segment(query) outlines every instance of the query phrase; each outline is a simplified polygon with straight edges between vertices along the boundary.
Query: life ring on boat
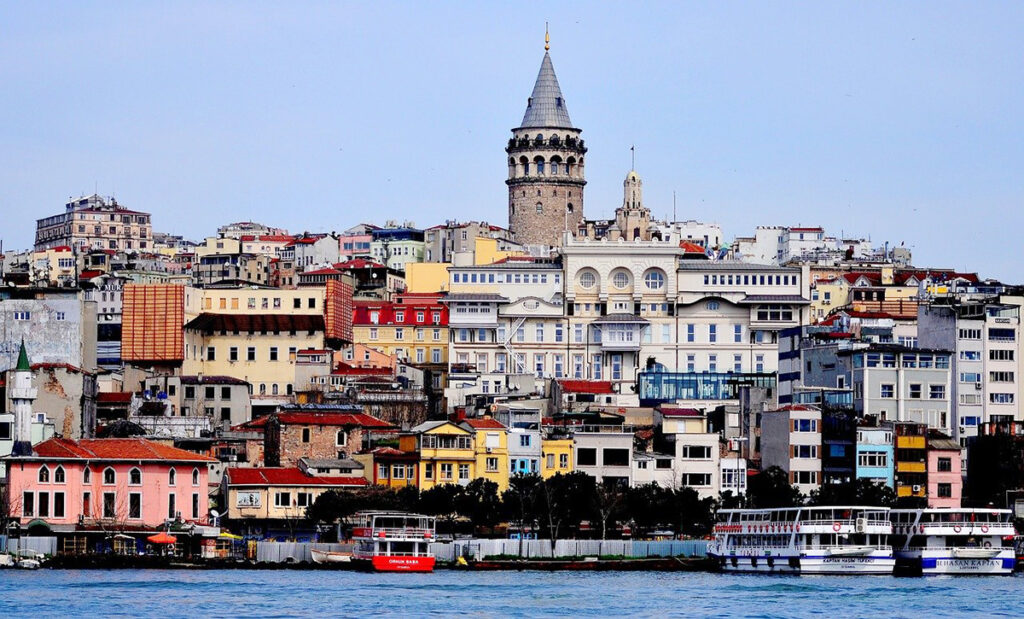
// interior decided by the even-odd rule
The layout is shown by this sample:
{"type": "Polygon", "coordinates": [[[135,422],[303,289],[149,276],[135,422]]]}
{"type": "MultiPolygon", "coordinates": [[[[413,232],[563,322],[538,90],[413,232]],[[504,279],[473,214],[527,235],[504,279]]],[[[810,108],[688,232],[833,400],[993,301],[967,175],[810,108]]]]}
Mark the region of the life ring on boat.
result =
{"type": "Polygon", "coordinates": [[[987,549],[992,547],[992,543],[990,541],[986,541],[985,543],[984,541],[984,547],[987,549]]]}
{"type": "Polygon", "coordinates": [[[982,533],[986,533],[989,531],[989,527],[990,526],[982,524],[984,525],[981,525],[980,529],[982,533]]]}
{"type": "Polygon", "coordinates": [[[800,526],[798,523],[795,527],[795,529],[798,533],[800,530],[800,526]]]}
{"type": "Polygon", "coordinates": [[[838,532],[841,530],[841,526],[840,522],[834,522],[832,526],[833,531],[838,532]]]}
{"type": "Polygon", "coordinates": [[[952,528],[955,533],[958,533],[962,531],[962,526],[958,524],[954,524],[952,528]]]}

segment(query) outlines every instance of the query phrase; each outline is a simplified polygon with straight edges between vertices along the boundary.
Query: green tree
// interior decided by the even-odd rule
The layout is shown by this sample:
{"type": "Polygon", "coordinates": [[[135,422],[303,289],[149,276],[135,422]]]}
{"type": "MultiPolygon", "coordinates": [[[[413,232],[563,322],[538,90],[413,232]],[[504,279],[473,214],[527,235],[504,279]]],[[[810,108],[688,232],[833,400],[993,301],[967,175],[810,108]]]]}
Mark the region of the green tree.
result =
{"type": "MultiPolygon", "coordinates": [[[[536,474],[516,474],[510,478],[509,488],[502,493],[502,504],[504,513],[510,524],[516,525],[519,530],[521,542],[528,528],[536,530],[539,487],[542,482],[540,476],[536,474]]],[[[522,543],[520,544],[519,554],[522,554],[522,543]]]]}
{"type": "Polygon", "coordinates": [[[804,497],[800,491],[789,483],[788,474],[780,467],[772,466],[748,478],[748,487],[747,496],[749,507],[756,508],[776,508],[797,506],[803,503],[804,497]]]}
{"type": "Polygon", "coordinates": [[[609,524],[613,524],[622,513],[626,498],[626,492],[623,486],[617,482],[596,484],[592,497],[592,509],[601,529],[601,539],[607,539],[607,532],[609,524]]]}
{"type": "Polygon", "coordinates": [[[631,520],[634,530],[634,536],[641,537],[647,537],[651,531],[663,524],[672,524],[675,519],[670,511],[671,491],[652,483],[630,488],[626,491],[625,503],[622,510],[623,518],[631,520]]]}
{"type": "Polygon", "coordinates": [[[456,511],[462,516],[470,520],[475,528],[485,528],[492,529],[500,521],[502,513],[501,499],[498,494],[498,485],[494,482],[480,477],[470,482],[456,498],[456,511]]]}
{"type": "Polygon", "coordinates": [[[689,487],[682,487],[672,491],[668,497],[667,513],[674,514],[673,529],[677,534],[699,537],[709,533],[714,525],[715,514],[718,506],[716,500],[710,497],[701,498],[697,491],[689,487]]]}
{"type": "Polygon", "coordinates": [[[742,494],[735,494],[730,490],[720,493],[719,500],[719,504],[722,509],[735,509],[742,508],[744,504],[745,498],[742,494]]]}
{"type": "Polygon", "coordinates": [[[423,513],[436,516],[440,520],[446,523],[446,528],[448,533],[454,532],[454,524],[458,516],[457,506],[463,493],[463,487],[455,484],[440,484],[420,493],[419,500],[419,508],[423,513]]]}
{"type": "Polygon", "coordinates": [[[894,491],[887,485],[874,482],[865,478],[860,478],[848,483],[833,483],[825,484],[810,493],[809,503],[813,505],[862,505],[888,507],[893,507],[896,503],[896,497],[894,491]]]}
{"type": "Polygon", "coordinates": [[[582,472],[573,472],[566,474],[559,473],[541,482],[538,486],[538,516],[553,547],[565,529],[578,529],[580,524],[589,514],[590,501],[595,483],[594,478],[582,472]]]}

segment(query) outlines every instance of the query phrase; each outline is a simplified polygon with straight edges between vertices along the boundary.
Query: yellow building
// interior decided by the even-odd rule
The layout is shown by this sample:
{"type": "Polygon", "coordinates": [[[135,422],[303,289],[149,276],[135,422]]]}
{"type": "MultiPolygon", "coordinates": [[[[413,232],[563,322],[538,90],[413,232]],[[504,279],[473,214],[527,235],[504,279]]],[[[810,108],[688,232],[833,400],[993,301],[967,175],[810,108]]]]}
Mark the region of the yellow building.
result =
{"type": "Polygon", "coordinates": [[[299,350],[322,350],[325,346],[324,318],[320,315],[303,315],[281,314],[259,315],[244,313],[203,313],[185,324],[185,357],[181,368],[184,375],[229,376],[250,382],[254,396],[283,396],[292,394],[296,380],[296,357],[299,350]]]}
{"type": "Polygon", "coordinates": [[[431,293],[444,292],[448,290],[448,268],[452,265],[448,263],[407,263],[405,269],[406,291],[410,293],[431,293]]]}
{"type": "Polygon", "coordinates": [[[476,471],[477,454],[474,445],[475,432],[448,421],[428,421],[415,427],[408,433],[401,435],[399,441],[399,450],[409,453],[419,452],[418,486],[421,492],[442,484],[466,484],[477,476],[476,471]]]}
{"type": "Polygon", "coordinates": [[[562,436],[542,437],[542,445],[541,474],[544,479],[551,477],[558,473],[565,474],[572,472],[574,466],[573,457],[573,440],[562,436]]]}
{"type": "Polygon", "coordinates": [[[478,478],[482,478],[497,483],[499,493],[508,488],[510,472],[508,453],[508,429],[501,423],[491,418],[480,418],[478,419],[466,419],[460,425],[474,432],[474,449],[476,456],[476,473],[478,478]]]}
{"type": "Polygon", "coordinates": [[[448,361],[448,307],[440,302],[441,294],[404,294],[398,296],[394,302],[361,300],[354,302],[353,341],[398,359],[417,364],[437,364],[446,365],[448,361]]]}

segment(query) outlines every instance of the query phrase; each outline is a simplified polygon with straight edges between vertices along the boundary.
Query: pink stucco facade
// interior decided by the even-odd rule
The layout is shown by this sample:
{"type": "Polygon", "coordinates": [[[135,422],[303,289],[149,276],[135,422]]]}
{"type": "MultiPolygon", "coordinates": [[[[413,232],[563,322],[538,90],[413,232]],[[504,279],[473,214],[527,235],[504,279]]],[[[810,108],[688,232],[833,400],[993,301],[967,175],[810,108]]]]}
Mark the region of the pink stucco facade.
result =
{"type": "Polygon", "coordinates": [[[158,527],[167,520],[178,516],[185,521],[206,522],[209,513],[208,465],[213,459],[164,446],[157,450],[131,449],[151,442],[140,439],[101,439],[75,442],[64,439],[52,439],[37,446],[34,456],[8,459],[7,463],[10,492],[10,513],[24,525],[40,519],[51,526],[106,523],[128,526],[158,527]],[[99,449],[92,453],[54,455],[47,444],[57,440],[77,446],[100,443],[106,440],[132,440],[137,444],[126,449],[99,449]]]}
{"type": "Polygon", "coordinates": [[[929,448],[927,455],[927,474],[928,484],[927,493],[928,507],[935,508],[961,508],[962,490],[962,484],[961,455],[959,449],[939,449],[929,448]]]}

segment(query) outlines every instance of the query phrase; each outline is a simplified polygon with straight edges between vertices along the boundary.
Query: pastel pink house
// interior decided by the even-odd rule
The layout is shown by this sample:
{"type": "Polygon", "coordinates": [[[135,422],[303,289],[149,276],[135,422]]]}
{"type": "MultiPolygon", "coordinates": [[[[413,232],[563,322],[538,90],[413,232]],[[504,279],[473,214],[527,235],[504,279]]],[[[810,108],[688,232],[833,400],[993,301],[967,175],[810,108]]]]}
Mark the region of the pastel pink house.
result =
{"type": "Polygon", "coordinates": [[[962,486],[961,450],[959,443],[953,439],[929,437],[927,445],[927,499],[929,508],[961,508],[962,486]]]}
{"type": "Polygon", "coordinates": [[[53,438],[33,446],[33,454],[6,458],[9,487],[9,513],[24,526],[43,521],[54,531],[73,531],[77,525],[116,525],[120,528],[155,528],[176,517],[187,521],[206,522],[209,508],[208,467],[215,459],[141,438],[74,440],[53,438]]]}

